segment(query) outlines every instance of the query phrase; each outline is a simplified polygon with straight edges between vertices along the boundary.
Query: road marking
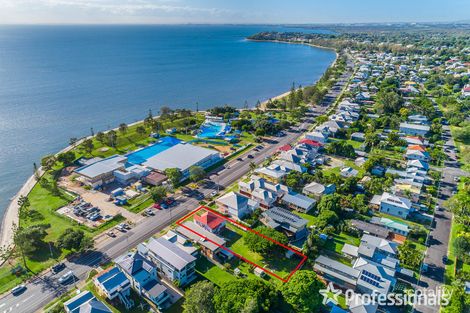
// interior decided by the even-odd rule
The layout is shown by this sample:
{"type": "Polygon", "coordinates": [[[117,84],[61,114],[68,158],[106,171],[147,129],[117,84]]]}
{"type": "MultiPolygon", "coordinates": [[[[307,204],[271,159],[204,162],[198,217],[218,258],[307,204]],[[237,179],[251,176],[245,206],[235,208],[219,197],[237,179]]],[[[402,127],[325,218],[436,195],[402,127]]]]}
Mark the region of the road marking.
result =
{"type": "Polygon", "coordinates": [[[32,295],[23,300],[22,301],[22,302],[26,302],[27,301],[33,297],[34,297],[35,294],[32,294],[32,295]]]}

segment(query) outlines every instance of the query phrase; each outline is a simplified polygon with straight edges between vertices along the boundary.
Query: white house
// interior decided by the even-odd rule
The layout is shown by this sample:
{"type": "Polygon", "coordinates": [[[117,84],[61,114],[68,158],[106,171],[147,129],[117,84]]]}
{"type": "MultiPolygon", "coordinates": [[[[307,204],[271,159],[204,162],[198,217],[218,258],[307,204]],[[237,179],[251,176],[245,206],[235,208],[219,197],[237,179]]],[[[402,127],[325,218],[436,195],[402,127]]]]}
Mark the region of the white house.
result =
{"type": "Polygon", "coordinates": [[[315,131],[305,134],[305,138],[308,139],[316,141],[321,143],[325,143],[327,140],[328,136],[318,131],[315,131]]]}
{"type": "Polygon", "coordinates": [[[406,219],[410,212],[412,208],[412,204],[410,200],[406,198],[393,195],[385,191],[382,195],[375,195],[371,201],[371,204],[378,206],[379,210],[385,213],[396,216],[406,219]]]}
{"type": "Polygon", "coordinates": [[[259,205],[256,201],[249,198],[241,194],[232,191],[218,198],[216,202],[221,210],[226,214],[228,214],[232,217],[237,218],[235,219],[240,219],[252,213],[259,205]]]}
{"type": "Polygon", "coordinates": [[[400,129],[399,127],[400,132],[408,135],[417,136],[424,136],[429,132],[430,128],[430,126],[407,123],[400,123],[400,129]]]}

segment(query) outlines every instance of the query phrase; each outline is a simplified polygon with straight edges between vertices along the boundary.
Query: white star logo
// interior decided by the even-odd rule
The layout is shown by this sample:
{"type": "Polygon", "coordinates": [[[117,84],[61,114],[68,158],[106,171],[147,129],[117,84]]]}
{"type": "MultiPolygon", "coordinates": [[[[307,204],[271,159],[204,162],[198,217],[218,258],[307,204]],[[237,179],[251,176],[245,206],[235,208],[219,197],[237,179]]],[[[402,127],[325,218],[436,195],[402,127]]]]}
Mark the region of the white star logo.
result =
{"type": "Polygon", "coordinates": [[[335,289],[335,288],[331,282],[330,282],[327,287],[328,288],[319,290],[319,292],[323,297],[323,301],[321,302],[325,305],[327,304],[328,300],[332,301],[335,305],[338,304],[338,297],[341,293],[341,290],[339,289],[335,289]],[[332,299],[330,299],[330,296],[332,296],[332,299]]]}

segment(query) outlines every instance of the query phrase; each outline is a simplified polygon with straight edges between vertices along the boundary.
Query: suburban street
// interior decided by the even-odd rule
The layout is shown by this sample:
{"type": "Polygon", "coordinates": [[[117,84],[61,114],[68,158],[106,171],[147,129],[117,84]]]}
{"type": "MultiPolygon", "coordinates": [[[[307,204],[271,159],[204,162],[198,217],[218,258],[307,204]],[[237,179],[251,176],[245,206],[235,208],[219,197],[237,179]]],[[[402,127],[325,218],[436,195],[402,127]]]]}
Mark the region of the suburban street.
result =
{"type": "MultiPolygon", "coordinates": [[[[418,284],[419,288],[423,289],[436,289],[443,285],[445,281],[445,266],[444,259],[447,255],[452,219],[452,215],[447,208],[444,207],[444,202],[451,197],[457,186],[456,178],[462,176],[467,176],[468,174],[460,169],[455,151],[455,145],[448,126],[443,126],[443,139],[445,140],[446,154],[449,160],[444,162],[445,166],[441,171],[441,181],[439,185],[437,204],[440,209],[436,210],[433,224],[428,239],[428,248],[425,255],[424,263],[428,265],[429,269],[421,274],[418,284]]],[[[439,306],[431,306],[417,305],[414,312],[430,313],[439,312],[439,306]]]]}

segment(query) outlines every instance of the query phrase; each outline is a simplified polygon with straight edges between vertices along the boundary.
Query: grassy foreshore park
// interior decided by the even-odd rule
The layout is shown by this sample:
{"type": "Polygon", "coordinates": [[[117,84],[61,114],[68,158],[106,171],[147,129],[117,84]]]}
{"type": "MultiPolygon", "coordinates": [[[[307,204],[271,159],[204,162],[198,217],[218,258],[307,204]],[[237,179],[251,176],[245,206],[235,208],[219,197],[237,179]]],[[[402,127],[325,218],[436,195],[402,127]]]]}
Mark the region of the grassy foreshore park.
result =
{"type": "MultiPolygon", "coordinates": [[[[99,223],[88,224],[72,219],[70,215],[63,214],[63,209],[75,202],[79,195],[95,193],[91,188],[78,182],[73,171],[80,166],[78,162],[83,159],[106,158],[117,154],[123,155],[155,143],[161,138],[170,136],[194,145],[218,151],[224,157],[223,161],[213,166],[219,166],[228,160],[234,159],[260,144],[267,138],[279,135],[282,130],[299,123],[306,111],[308,103],[316,103],[321,100],[334,81],[344,69],[345,62],[343,58],[333,69],[329,69],[316,85],[304,88],[293,85],[287,96],[268,101],[263,104],[259,102],[254,109],[237,110],[228,106],[217,107],[206,112],[195,112],[187,110],[172,110],[166,107],[162,107],[157,117],[150,111],[143,121],[129,125],[122,123],[112,130],[96,132],[90,128],[88,137],[82,138],[71,138],[69,143],[71,148],[68,152],[43,157],[40,163],[33,166],[36,183],[29,194],[21,196],[19,202],[19,221],[14,231],[13,246],[2,248],[0,259],[4,260],[0,268],[0,293],[7,291],[24,280],[42,272],[63,259],[93,247],[93,239],[126,220],[131,224],[142,219],[142,211],[169,195],[179,193],[181,187],[188,183],[196,183],[204,177],[205,173],[192,173],[183,183],[173,182],[172,190],[155,187],[148,188],[119,207],[120,212],[99,223]],[[230,141],[225,138],[199,139],[195,136],[206,119],[207,113],[230,125],[230,141]]],[[[210,167],[205,170],[209,171],[214,167],[210,167]]]]}

